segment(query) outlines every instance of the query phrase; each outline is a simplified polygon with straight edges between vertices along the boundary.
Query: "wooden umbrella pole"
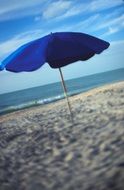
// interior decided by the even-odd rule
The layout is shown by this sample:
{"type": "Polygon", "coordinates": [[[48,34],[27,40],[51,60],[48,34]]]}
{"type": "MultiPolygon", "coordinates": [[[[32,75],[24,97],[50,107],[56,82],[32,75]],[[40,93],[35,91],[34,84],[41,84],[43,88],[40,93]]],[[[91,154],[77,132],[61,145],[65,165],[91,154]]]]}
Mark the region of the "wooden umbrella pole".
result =
{"type": "Polygon", "coordinates": [[[59,70],[61,78],[62,86],[64,91],[64,95],[67,101],[68,108],[71,116],[72,118],[72,113],[70,103],[68,98],[66,86],[64,80],[61,68],[59,68],[59,70]]]}

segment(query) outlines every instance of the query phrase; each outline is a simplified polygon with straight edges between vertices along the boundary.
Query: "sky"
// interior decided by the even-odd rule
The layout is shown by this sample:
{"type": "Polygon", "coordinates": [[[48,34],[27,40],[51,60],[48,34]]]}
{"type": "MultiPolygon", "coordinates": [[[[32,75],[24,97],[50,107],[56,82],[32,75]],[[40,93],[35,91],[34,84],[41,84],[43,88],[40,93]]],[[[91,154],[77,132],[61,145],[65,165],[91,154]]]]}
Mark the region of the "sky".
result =
{"type": "MultiPolygon", "coordinates": [[[[88,60],[83,62],[79,61],[64,67],[62,69],[65,80],[81,77],[93,74],[112,70],[122,68],[124,68],[124,0],[20,0],[22,1],[14,0],[0,0],[0,63],[10,54],[19,47],[24,44],[35,39],[42,37],[53,32],[63,32],[67,31],[74,32],[81,32],[89,34],[97,37],[107,41],[110,43],[110,47],[101,54],[95,56],[88,60]]],[[[0,72],[0,94],[33,87],[55,82],[60,81],[58,69],[52,69],[46,62],[39,70],[32,72],[28,73],[24,72],[20,73],[14,73],[6,71],[0,72]]]]}

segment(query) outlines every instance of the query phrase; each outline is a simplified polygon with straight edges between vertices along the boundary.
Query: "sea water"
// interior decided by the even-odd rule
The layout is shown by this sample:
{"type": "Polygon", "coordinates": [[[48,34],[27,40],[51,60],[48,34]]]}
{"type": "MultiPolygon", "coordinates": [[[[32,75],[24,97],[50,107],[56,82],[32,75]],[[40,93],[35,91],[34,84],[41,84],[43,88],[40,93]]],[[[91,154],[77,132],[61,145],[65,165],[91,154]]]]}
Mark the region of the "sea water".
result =
{"type": "MultiPolygon", "coordinates": [[[[65,98],[64,97],[62,86],[60,81],[55,83],[49,84],[18,91],[2,94],[0,96],[0,115],[13,111],[26,108],[28,107],[46,104],[65,98]]],[[[85,92],[91,89],[107,84],[119,81],[123,81],[124,79],[124,69],[117,69],[119,70],[115,70],[102,73],[96,74],[91,75],[65,81],[68,92],[69,97],[70,96],[81,93],[81,92],[85,92]]]]}

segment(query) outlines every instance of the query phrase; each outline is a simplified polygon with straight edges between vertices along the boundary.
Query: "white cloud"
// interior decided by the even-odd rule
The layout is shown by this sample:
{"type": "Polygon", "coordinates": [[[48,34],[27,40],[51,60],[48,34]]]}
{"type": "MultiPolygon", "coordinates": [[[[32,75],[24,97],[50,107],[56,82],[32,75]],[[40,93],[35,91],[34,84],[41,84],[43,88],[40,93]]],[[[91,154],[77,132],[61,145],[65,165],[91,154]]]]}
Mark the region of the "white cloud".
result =
{"type": "Polygon", "coordinates": [[[108,27],[108,31],[101,35],[101,37],[107,36],[118,32],[119,30],[120,32],[120,28],[116,27],[108,27]]]}
{"type": "Polygon", "coordinates": [[[98,24],[100,25],[96,28],[96,31],[101,29],[105,29],[108,31],[101,35],[103,38],[103,36],[107,36],[118,32],[124,28],[124,23],[123,25],[124,21],[123,23],[124,19],[124,14],[120,16],[113,19],[114,18],[109,19],[108,21],[106,18],[102,24],[98,24]]]}
{"type": "Polygon", "coordinates": [[[84,13],[88,12],[86,13],[88,13],[89,5],[88,3],[83,3],[75,4],[77,3],[73,4],[75,3],[73,2],[70,7],[70,8],[66,10],[64,14],[59,15],[56,19],[62,19],[77,15],[84,13]]]}
{"type": "Polygon", "coordinates": [[[1,5],[0,14],[7,13],[11,11],[24,9],[26,8],[30,8],[34,6],[39,6],[37,5],[41,4],[41,0],[29,0],[31,1],[27,0],[28,1],[23,0],[19,1],[15,0],[7,1],[9,0],[5,0],[1,2],[1,5]]]}
{"type": "Polygon", "coordinates": [[[48,5],[48,7],[44,10],[42,16],[43,14],[43,18],[47,19],[56,17],[64,13],[65,13],[65,10],[66,12],[71,5],[71,1],[66,1],[60,0],[55,2],[54,2],[48,5]]]}
{"type": "Polygon", "coordinates": [[[122,15],[113,19],[112,17],[110,20],[109,20],[98,26],[98,29],[101,29],[106,27],[110,27],[114,25],[117,25],[115,26],[120,25],[121,25],[122,22],[123,24],[124,18],[124,14],[122,14],[122,15]]]}
{"type": "MultiPolygon", "coordinates": [[[[54,31],[77,31],[89,33],[92,35],[93,34],[97,31],[101,30],[102,29],[106,29],[106,33],[102,34],[104,35],[99,35],[101,36],[110,35],[116,33],[124,28],[124,14],[120,15],[122,13],[123,9],[123,7],[120,7],[115,10],[111,12],[108,14],[103,15],[102,13],[96,13],[96,15],[94,11],[94,15],[92,12],[92,16],[89,17],[89,16],[84,19],[83,15],[81,20],[81,16],[79,21],[76,23],[71,23],[67,25],[63,25],[54,31]]],[[[85,7],[84,5],[83,9],[81,5],[79,9],[79,5],[75,6],[74,8],[72,7],[71,9],[61,16],[59,16],[55,19],[62,19],[66,17],[78,14],[81,10],[85,12],[88,8],[85,3],[85,7]]]]}
{"type": "Polygon", "coordinates": [[[20,18],[25,16],[34,15],[40,14],[43,7],[44,7],[44,3],[46,0],[25,0],[17,1],[19,0],[14,0],[8,1],[10,0],[5,0],[1,2],[0,7],[0,21],[10,20],[13,19],[20,18]]]}
{"type": "Polygon", "coordinates": [[[79,28],[81,30],[88,29],[86,28],[90,29],[88,28],[93,25],[94,22],[96,22],[100,15],[98,14],[91,16],[87,19],[82,21],[78,24],[77,23],[76,28],[79,28]]]}
{"type": "MultiPolygon", "coordinates": [[[[28,31],[24,33],[22,33],[4,42],[0,43],[0,49],[1,55],[0,53],[0,58],[3,59],[12,52],[22,45],[28,42],[41,37],[49,33],[49,29],[48,31],[42,30],[31,30],[33,31],[28,31]]],[[[51,28],[52,33],[53,32],[68,31],[72,31],[87,32],[88,30],[88,33],[92,31],[91,29],[93,25],[94,27],[95,25],[95,24],[101,15],[100,14],[96,14],[90,17],[85,20],[83,20],[74,25],[74,24],[67,25],[63,25],[58,28],[56,27],[51,28]]],[[[104,28],[103,27],[104,24],[104,27],[106,27],[107,31],[107,32],[100,36],[98,37],[101,37],[106,36],[117,32],[121,29],[120,28],[111,26],[111,23],[116,23],[116,24],[124,17],[120,17],[118,18],[117,18],[112,21],[109,20],[109,21],[98,27],[104,28]]],[[[121,22],[121,23],[124,28],[123,22],[121,22]]],[[[98,28],[97,26],[96,28],[98,28]]]]}
{"type": "Polygon", "coordinates": [[[47,8],[44,10],[43,14],[43,18],[48,19],[63,19],[76,15],[84,13],[85,14],[93,13],[97,11],[97,12],[99,11],[106,10],[110,8],[118,6],[123,4],[122,0],[103,0],[95,0],[88,2],[90,1],[84,2],[77,2],[79,3],[69,0],[71,1],[65,1],[59,0],[61,1],[57,1],[51,4],[48,4],[47,8]]]}
{"type": "Polygon", "coordinates": [[[98,19],[100,15],[98,14],[94,14],[96,15],[91,16],[86,19],[83,19],[83,17],[81,21],[74,24],[75,23],[69,24],[71,25],[64,26],[58,29],[61,29],[58,31],[72,31],[81,32],[85,32],[89,33],[90,31],[90,27],[95,24],[98,19]]]}
{"type": "Polygon", "coordinates": [[[115,28],[109,27],[109,34],[112,34],[118,32],[119,28],[115,28]]]}
{"type": "Polygon", "coordinates": [[[123,1],[121,0],[100,0],[84,1],[86,2],[80,1],[80,2],[76,0],[77,1],[69,0],[59,0],[55,1],[51,0],[20,0],[22,1],[14,0],[5,0],[1,2],[0,9],[0,21],[10,20],[12,19],[21,18],[27,16],[34,16],[36,20],[40,17],[42,18],[42,17],[46,19],[58,19],[56,18],[62,19],[76,15],[84,13],[86,14],[107,9],[113,7],[123,4],[123,1]]]}
{"type": "Polygon", "coordinates": [[[8,55],[14,51],[22,45],[29,42],[30,41],[34,40],[43,36],[43,34],[46,34],[43,31],[39,30],[33,30],[35,31],[30,31],[23,33],[20,34],[4,42],[0,43],[0,53],[1,51],[0,55],[1,59],[3,59],[8,55]]]}
{"type": "Polygon", "coordinates": [[[90,10],[93,11],[100,10],[98,11],[102,10],[107,9],[118,6],[124,3],[123,2],[122,0],[95,0],[91,2],[90,6],[90,10]]]}

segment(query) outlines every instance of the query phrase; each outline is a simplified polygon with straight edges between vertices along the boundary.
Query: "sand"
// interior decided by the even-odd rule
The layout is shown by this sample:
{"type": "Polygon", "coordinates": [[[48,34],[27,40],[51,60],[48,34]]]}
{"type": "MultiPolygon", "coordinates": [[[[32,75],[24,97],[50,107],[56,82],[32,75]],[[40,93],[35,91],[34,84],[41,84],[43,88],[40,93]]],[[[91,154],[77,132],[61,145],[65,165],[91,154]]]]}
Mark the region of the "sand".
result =
{"type": "Polygon", "coordinates": [[[65,100],[62,100],[48,105],[31,108],[4,115],[0,117],[0,190],[80,190],[122,190],[124,186],[124,81],[104,86],[69,98],[73,115],[73,120],[71,120],[65,100]]]}

